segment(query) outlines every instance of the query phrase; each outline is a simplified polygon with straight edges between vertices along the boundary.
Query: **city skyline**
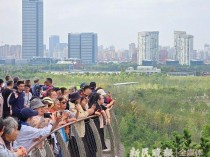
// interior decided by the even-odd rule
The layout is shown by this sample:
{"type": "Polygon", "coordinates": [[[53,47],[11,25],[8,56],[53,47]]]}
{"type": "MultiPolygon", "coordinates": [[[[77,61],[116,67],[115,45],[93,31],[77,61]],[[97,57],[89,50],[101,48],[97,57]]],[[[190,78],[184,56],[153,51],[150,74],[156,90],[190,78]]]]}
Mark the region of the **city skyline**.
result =
{"type": "MultiPolygon", "coordinates": [[[[160,45],[173,46],[173,33],[175,30],[186,31],[190,34],[193,34],[195,38],[195,49],[202,49],[205,43],[210,43],[210,32],[208,28],[209,24],[208,18],[210,15],[210,10],[208,9],[210,5],[210,1],[206,0],[201,1],[193,0],[187,0],[183,1],[179,0],[160,0],[156,1],[148,0],[144,0],[140,1],[136,0],[130,0],[114,1],[108,0],[105,2],[99,2],[95,0],[86,1],[82,0],[77,2],[65,0],[58,1],[52,0],[44,0],[44,18],[45,22],[44,27],[45,34],[44,43],[48,45],[48,40],[50,35],[57,34],[61,37],[61,42],[67,43],[67,37],[69,32],[96,32],[99,37],[99,45],[115,45],[118,49],[123,48],[127,48],[129,43],[133,42],[137,44],[137,33],[143,31],[160,31],[160,45]],[[57,9],[55,13],[55,5],[57,9]]],[[[20,1],[16,0],[12,0],[6,1],[0,6],[0,18],[5,20],[1,25],[0,34],[0,44],[21,44],[21,19],[22,14],[21,9],[22,5],[20,1]]]]}

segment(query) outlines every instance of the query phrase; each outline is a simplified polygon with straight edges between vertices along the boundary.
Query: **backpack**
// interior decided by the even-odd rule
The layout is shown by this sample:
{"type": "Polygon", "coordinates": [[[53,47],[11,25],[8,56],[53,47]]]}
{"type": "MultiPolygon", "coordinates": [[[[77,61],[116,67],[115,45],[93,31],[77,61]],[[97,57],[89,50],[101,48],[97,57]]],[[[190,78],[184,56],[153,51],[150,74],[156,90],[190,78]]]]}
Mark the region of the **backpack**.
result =
{"type": "Polygon", "coordinates": [[[3,109],[4,99],[2,95],[2,92],[0,90],[0,118],[4,117],[3,116],[3,109]]]}

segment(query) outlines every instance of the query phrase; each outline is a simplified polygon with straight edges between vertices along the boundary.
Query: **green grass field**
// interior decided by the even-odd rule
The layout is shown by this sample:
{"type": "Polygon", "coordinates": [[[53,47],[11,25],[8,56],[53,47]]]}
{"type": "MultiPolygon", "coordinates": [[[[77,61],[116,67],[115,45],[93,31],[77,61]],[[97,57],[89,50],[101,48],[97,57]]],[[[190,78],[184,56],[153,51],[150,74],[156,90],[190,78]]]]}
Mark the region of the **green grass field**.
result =
{"type": "MultiPolygon", "coordinates": [[[[23,71],[13,71],[7,74],[14,76],[18,76],[23,79],[32,79],[35,77],[39,77],[42,83],[46,79],[44,78],[49,77],[53,78],[54,85],[60,87],[69,87],[79,85],[83,82],[89,83],[93,81],[97,82],[97,86],[104,87],[107,91],[111,91],[117,100],[116,107],[116,114],[119,122],[121,138],[127,152],[132,146],[140,149],[143,147],[160,147],[162,142],[168,141],[173,138],[173,132],[176,131],[181,134],[185,128],[188,130],[192,136],[192,146],[194,143],[199,144],[203,131],[208,139],[210,134],[208,130],[202,131],[204,127],[209,124],[210,106],[210,77],[171,77],[164,75],[155,75],[149,76],[138,74],[126,74],[128,73],[115,74],[62,74],[42,73],[29,70],[23,71]],[[132,85],[113,86],[113,84],[123,82],[138,82],[138,84],[132,85]]],[[[5,73],[1,72],[0,75],[1,78],[5,77],[5,73]]]]}

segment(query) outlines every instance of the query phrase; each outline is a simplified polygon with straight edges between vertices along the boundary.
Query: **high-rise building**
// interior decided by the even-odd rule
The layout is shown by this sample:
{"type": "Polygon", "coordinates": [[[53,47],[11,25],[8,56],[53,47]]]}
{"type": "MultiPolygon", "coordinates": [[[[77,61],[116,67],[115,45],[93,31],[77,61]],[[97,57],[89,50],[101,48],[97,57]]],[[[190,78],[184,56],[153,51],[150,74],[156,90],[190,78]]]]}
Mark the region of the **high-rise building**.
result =
{"type": "Polygon", "coordinates": [[[76,58],[81,59],[81,36],[82,35],[78,34],[69,33],[68,36],[68,58],[76,58]]]}
{"type": "Polygon", "coordinates": [[[49,42],[49,56],[47,57],[53,57],[54,52],[58,49],[60,42],[59,36],[57,35],[52,35],[51,37],[50,35],[49,42]]]}
{"type": "Polygon", "coordinates": [[[157,63],[159,59],[158,58],[159,42],[159,32],[155,31],[153,32],[139,32],[138,35],[138,45],[137,60],[137,64],[142,65],[142,62],[145,60],[149,60],[157,63]]]}
{"type": "Polygon", "coordinates": [[[5,44],[5,45],[0,46],[0,59],[20,59],[21,57],[21,45],[9,45],[5,44]]]}
{"type": "Polygon", "coordinates": [[[210,45],[209,44],[205,44],[204,47],[204,58],[202,59],[206,60],[209,60],[210,58],[210,45]]]}
{"type": "Polygon", "coordinates": [[[159,50],[159,63],[164,64],[165,64],[167,59],[168,59],[168,49],[169,51],[170,47],[161,47],[160,45],[159,50]]]}
{"type": "Polygon", "coordinates": [[[43,57],[43,0],[22,0],[22,58],[27,59],[31,58],[35,56],[43,57]]]}
{"type": "Polygon", "coordinates": [[[98,46],[98,53],[103,53],[104,49],[103,45],[99,45],[101,46],[98,46]]]}
{"type": "Polygon", "coordinates": [[[191,35],[187,35],[186,32],[182,31],[174,31],[174,39],[175,55],[175,59],[178,60],[180,65],[190,65],[190,61],[192,58],[192,53],[194,52],[193,49],[193,36],[191,35]]]}
{"type": "Polygon", "coordinates": [[[66,43],[60,43],[59,45],[55,47],[53,55],[53,58],[60,59],[67,59],[68,57],[68,44],[66,43]]]}
{"type": "Polygon", "coordinates": [[[129,58],[133,59],[132,58],[133,56],[136,52],[136,47],[135,43],[130,43],[129,46],[129,58]]]}
{"type": "Polygon", "coordinates": [[[97,39],[97,34],[93,33],[83,33],[79,34],[69,33],[68,36],[68,57],[71,58],[76,58],[81,59],[82,63],[87,64],[91,64],[96,63],[97,53],[98,46],[97,39]]]}

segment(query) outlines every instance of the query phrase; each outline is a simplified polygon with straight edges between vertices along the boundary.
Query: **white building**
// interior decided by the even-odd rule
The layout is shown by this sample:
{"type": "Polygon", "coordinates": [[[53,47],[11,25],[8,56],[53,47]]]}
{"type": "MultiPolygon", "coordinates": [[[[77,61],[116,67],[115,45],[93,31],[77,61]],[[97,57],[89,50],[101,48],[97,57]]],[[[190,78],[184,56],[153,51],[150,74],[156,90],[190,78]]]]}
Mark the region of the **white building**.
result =
{"type": "Polygon", "coordinates": [[[178,60],[180,65],[190,65],[191,56],[194,51],[193,50],[193,36],[191,35],[187,35],[186,32],[182,31],[174,31],[174,42],[175,52],[176,56],[175,54],[175,59],[178,60]]]}
{"type": "Polygon", "coordinates": [[[138,35],[138,46],[137,61],[138,65],[142,65],[142,61],[145,60],[150,60],[156,62],[158,62],[159,58],[158,59],[159,42],[159,32],[155,31],[157,32],[139,32],[138,35]]]}

